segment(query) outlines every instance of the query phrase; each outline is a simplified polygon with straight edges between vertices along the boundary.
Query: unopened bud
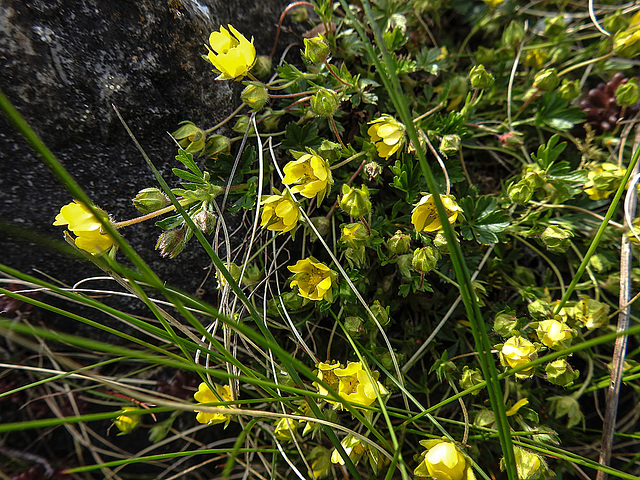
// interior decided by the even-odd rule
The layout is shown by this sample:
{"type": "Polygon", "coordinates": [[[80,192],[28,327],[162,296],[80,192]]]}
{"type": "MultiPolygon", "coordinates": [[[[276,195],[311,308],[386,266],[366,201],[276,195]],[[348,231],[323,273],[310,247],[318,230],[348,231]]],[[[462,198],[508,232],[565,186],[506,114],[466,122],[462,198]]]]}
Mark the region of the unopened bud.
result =
{"type": "Polygon", "coordinates": [[[502,39],[503,43],[507,46],[515,49],[521,43],[524,38],[525,34],[525,30],[521,24],[514,21],[511,21],[509,25],[505,28],[503,32],[502,39]]]}
{"type": "Polygon", "coordinates": [[[271,72],[272,62],[269,56],[265,55],[260,55],[256,57],[255,63],[250,71],[253,76],[260,80],[264,80],[268,78],[271,72]]]}
{"type": "Polygon", "coordinates": [[[536,75],[533,83],[533,87],[547,92],[551,91],[557,88],[560,81],[557,72],[556,68],[550,68],[539,71],[536,75]]]}
{"type": "Polygon", "coordinates": [[[411,239],[409,235],[403,233],[399,229],[387,242],[387,246],[391,253],[396,254],[402,254],[408,252],[410,247],[411,239]]]}
{"type": "Polygon", "coordinates": [[[369,190],[367,186],[363,185],[359,188],[353,188],[346,184],[344,184],[342,188],[342,196],[339,201],[340,208],[353,218],[359,218],[368,214],[371,210],[371,202],[369,196],[369,190]]]}
{"type": "Polygon", "coordinates": [[[144,214],[152,213],[165,207],[171,203],[169,199],[162,191],[154,187],[146,188],[140,191],[132,201],[135,208],[140,212],[144,214]]]}
{"type": "Polygon", "coordinates": [[[518,334],[517,328],[518,320],[516,316],[512,314],[503,311],[497,314],[494,319],[494,330],[500,335],[505,338],[509,338],[518,334]]]}
{"type": "Polygon", "coordinates": [[[510,131],[505,133],[498,136],[499,141],[504,147],[509,148],[517,148],[521,147],[524,143],[522,134],[514,131],[510,131]]]}
{"type": "Polygon", "coordinates": [[[375,317],[382,326],[384,326],[388,324],[390,320],[389,315],[389,306],[383,307],[379,301],[375,300],[373,304],[370,307],[371,312],[373,313],[375,317]]]}
{"type": "Polygon", "coordinates": [[[486,71],[484,65],[480,64],[473,67],[469,73],[469,77],[472,88],[477,89],[484,89],[488,88],[493,85],[495,80],[492,74],[486,71]]]}
{"type": "Polygon", "coordinates": [[[526,204],[532,198],[534,191],[533,186],[528,182],[520,181],[509,186],[507,190],[507,194],[512,202],[519,204],[526,204]]]}
{"type": "Polygon", "coordinates": [[[324,88],[320,88],[311,98],[310,102],[312,110],[316,115],[323,116],[332,116],[338,108],[340,103],[340,97],[332,90],[324,88]]]}
{"type": "Polygon", "coordinates": [[[160,255],[163,257],[173,258],[183,251],[186,245],[186,240],[185,236],[186,230],[184,226],[177,229],[165,231],[159,237],[155,246],[155,249],[160,251],[160,255]]]}
{"type": "Polygon", "coordinates": [[[446,156],[452,155],[460,150],[461,140],[460,136],[456,134],[448,134],[443,136],[439,147],[439,151],[446,156]]]}
{"type": "Polygon", "coordinates": [[[357,316],[350,316],[345,318],[345,323],[344,321],[345,328],[350,335],[355,338],[359,338],[365,331],[365,322],[361,317],[357,316]]]}
{"type": "Polygon", "coordinates": [[[638,86],[637,80],[638,79],[634,78],[619,86],[618,87],[615,92],[616,100],[619,105],[628,107],[636,104],[640,97],[640,89],[638,86]]]}
{"type": "Polygon", "coordinates": [[[304,46],[303,57],[309,61],[310,63],[317,64],[323,63],[327,58],[330,52],[329,47],[324,37],[320,35],[304,40],[304,46]]]}
{"type": "Polygon", "coordinates": [[[570,238],[574,236],[571,231],[557,226],[553,225],[546,228],[541,235],[542,240],[547,249],[555,253],[564,253],[570,246],[571,242],[570,238]]]}
{"type": "Polygon", "coordinates": [[[440,254],[433,247],[427,246],[415,250],[412,261],[412,267],[416,270],[422,273],[427,273],[435,269],[437,262],[440,258],[440,254]]]}
{"type": "MultiPolygon", "coordinates": [[[[317,217],[313,217],[310,219],[312,224],[316,227],[320,236],[324,236],[329,232],[330,226],[330,220],[323,216],[319,216],[317,217]]],[[[314,231],[312,229],[310,232],[310,241],[315,242],[318,238],[314,231]]]]}
{"type": "Polygon", "coordinates": [[[571,101],[577,98],[580,94],[579,80],[569,81],[567,78],[563,79],[558,91],[559,94],[562,99],[567,101],[571,101]]]}
{"type": "Polygon", "coordinates": [[[207,210],[203,209],[196,213],[192,218],[197,227],[205,234],[209,234],[213,232],[216,222],[216,216],[212,213],[207,210]]]}
{"type": "Polygon", "coordinates": [[[220,154],[229,153],[231,147],[231,143],[229,138],[223,135],[217,134],[210,136],[207,140],[205,148],[205,156],[212,159],[216,159],[220,154]]]}
{"type": "MultiPolygon", "coordinates": [[[[476,368],[472,369],[465,365],[463,369],[461,377],[459,382],[462,389],[466,389],[471,388],[483,382],[484,380],[480,371],[476,368]]],[[[472,392],[473,395],[477,395],[481,389],[478,389],[472,392]]]]}
{"type": "Polygon", "coordinates": [[[177,141],[180,147],[184,149],[186,153],[191,153],[191,154],[199,152],[205,147],[206,135],[204,131],[191,122],[185,121],[180,123],[181,127],[179,129],[172,133],[172,135],[177,141]]]}
{"type": "Polygon", "coordinates": [[[250,82],[241,93],[241,100],[253,110],[257,112],[263,108],[268,99],[268,93],[264,84],[257,82],[250,82]]]}
{"type": "Polygon", "coordinates": [[[255,284],[259,282],[263,277],[263,271],[259,266],[255,264],[250,264],[245,270],[244,274],[242,278],[242,283],[247,286],[255,284]]]}

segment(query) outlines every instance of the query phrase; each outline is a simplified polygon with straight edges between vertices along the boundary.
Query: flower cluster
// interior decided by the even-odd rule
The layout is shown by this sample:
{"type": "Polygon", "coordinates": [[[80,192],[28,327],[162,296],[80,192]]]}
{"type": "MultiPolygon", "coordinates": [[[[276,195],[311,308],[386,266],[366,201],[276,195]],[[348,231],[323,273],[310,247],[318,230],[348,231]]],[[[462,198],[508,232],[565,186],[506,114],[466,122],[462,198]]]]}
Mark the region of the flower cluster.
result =
{"type": "MultiPolygon", "coordinates": [[[[318,378],[331,386],[344,399],[353,404],[357,407],[358,405],[369,406],[373,404],[377,398],[376,389],[380,396],[386,396],[389,392],[378,380],[378,372],[372,370],[370,378],[361,362],[349,362],[345,368],[338,362],[334,363],[320,363],[315,366],[318,368],[318,378]]],[[[343,409],[343,404],[329,398],[329,391],[316,381],[315,385],[321,395],[326,396],[327,402],[333,404],[335,409],[343,409]]]]}
{"type": "Polygon", "coordinates": [[[211,47],[207,46],[209,53],[205,58],[211,63],[220,74],[215,80],[222,80],[233,79],[245,76],[254,64],[256,57],[256,52],[253,43],[253,39],[249,41],[230,24],[228,30],[221,26],[219,32],[212,32],[209,38],[209,43],[211,47]]]}
{"type": "Polygon", "coordinates": [[[291,187],[291,192],[298,193],[307,198],[312,198],[316,197],[319,204],[329,192],[333,181],[332,175],[327,160],[315,153],[291,152],[297,160],[288,162],[283,169],[285,175],[282,183],[295,186],[291,187]]]}
{"type": "Polygon", "coordinates": [[[105,253],[109,251],[116,243],[114,238],[110,235],[102,232],[102,224],[85,204],[75,201],[62,207],[53,224],[56,226],[62,226],[67,225],[67,228],[76,235],[74,242],[77,247],[92,254],[105,253]]]}
{"type": "MultiPolygon", "coordinates": [[[[434,199],[431,193],[423,196],[412,212],[411,220],[415,228],[419,232],[423,231],[430,232],[442,229],[442,222],[438,215],[434,199]]],[[[454,223],[462,209],[457,204],[454,197],[450,195],[440,195],[440,198],[445,208],[450,223],[454,223]]]]}
{"type": "Polygon", "coordinates": [[[332,301],[333,297],[332,288],[338,277],[337,273],[311,256],[307,258],[299,261],[293,266],[287,267],[294,275],[290,284],[291,287],[297,286],[300,296],[314,301],[323,300],[332,301]]]}
{"type": "MultiPolygon", "coordinates": [[[[215,383],[216,394],[211,390],[206,383],[203,382],[199,385],[198,390],[194,395],[194,399],[200,404],[205,404],[214,406],[222,401],[227,402],[233,400],[229,386],[222,386],[215,383]]],[[[195,411],[198,412],[196,419],[199,423],[208,424],[212,424],[225,423],[225,428],[231,420],[231,416],[223,413],[213,413],[201,411],[196,408],[195,411]]],[[[218,408],[230,408],[228,405],[219,405],[218,408]]]]}

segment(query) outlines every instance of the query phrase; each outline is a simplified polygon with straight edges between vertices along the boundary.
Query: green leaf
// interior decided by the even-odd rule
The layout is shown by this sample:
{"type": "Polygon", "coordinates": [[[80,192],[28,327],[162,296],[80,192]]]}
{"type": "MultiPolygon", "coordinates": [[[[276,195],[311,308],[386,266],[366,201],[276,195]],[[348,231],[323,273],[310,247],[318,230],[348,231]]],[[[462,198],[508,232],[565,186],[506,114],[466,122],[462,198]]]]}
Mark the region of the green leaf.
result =
{"type": "Polygon", "coordinates": [[[540,145],[536,154],[532,154],[532,157],[540,167],[545,170],[549,169],[566,147],[568,143],[564,142],[558,144],[559,138],[559,134],[554,134],[548,141],[546,145],[540,145]]]}
{"type": "Polygon", "coordinates": [[[395,188],[406,193],[406,201],[409,203],[414,203],[423,187],[424,189],[422,172],[416,166],[412,158],[408,155],[403,155],[401,160],[397,160],[394,165],[389,167],[395,176],[390,185],[395,188]]]}
{"type": "Polygon", "coordinates": [[[188,171],[177,168],[173,168],[172,170],[175,175],[184,180],[191,182],[199,183],[203,183],[203,181],[202,177],[200,177],[189,172],[188,171]]]}
{"type": "Polygon", "coordinates": [[[183,217],[179,214],[162,219],[156,222],[155,221],[155,225],[165,230],[171,230],[178,227],[182,225],[184,221],[183,217]]]}
{"type": "Polygon", "coordinates": [[[466,220],[461,227],[461,232],[464,239],[467,240],[475,239],[479,244],[489,244],[507,241],[505,237],[502,233],[510,224],[509,217],[504,211],[496,210],[497,200],[489,195],[475,198],[469,197],[465,197],[460,201],[460,205],[463,209],[465,214],[466,220]]]}
{"type": "Polygon", "coordinates": [[[286,150],[296,150],[305,151],[307,147],[314,149],[316,149],[321,145],[321,140],[318,135],[318,129],[314,123],[310,123],[301,126],[295,123],[287,124],[285,138],[282,143],[282,148],[286,150]]]}
{"type": "Polygon", "coordinates": [[[186,166],[190,170],[199,177],[203,177],[203,173],[197,165],[193,160],[193,155],[181,149],[180,149],[177,156],[175,158],[186,166]]]}
{"type": "Polygon", "coordinates": [[[541,126],[546,125],[554,129],[561,130],[571,130],[575,125],[583,122],[585,117],[584,112],[578,108],[574,107],[568,107],[567,101],[563,100],[560,96],[553,92],[549,92],[542,98],[542,105],[536,117],[535,121],[536,125],[541,126]]]}
{"type": "Polygon", "coordinates": [[[245,182],[245,176],[249,173],[256,158],[256,151],[254,146],[251,145],[245,148],[237,166],[234,172],[235,156],[227,154],[220,154],[216,160],[208,159],[205,160],[207,168],[211,176],[209,182],[214,185],[225,187],[233,170],[234,174],[232,185],[237,185],[245,182]]]}
{"type": "Polygon", "coordinates": [[[278,72],[281,79],[290,80],[294,81],[301,80],[305,79],[308,75],[297,68],[293,65],[286,63],[276,68],[278,72]]]}

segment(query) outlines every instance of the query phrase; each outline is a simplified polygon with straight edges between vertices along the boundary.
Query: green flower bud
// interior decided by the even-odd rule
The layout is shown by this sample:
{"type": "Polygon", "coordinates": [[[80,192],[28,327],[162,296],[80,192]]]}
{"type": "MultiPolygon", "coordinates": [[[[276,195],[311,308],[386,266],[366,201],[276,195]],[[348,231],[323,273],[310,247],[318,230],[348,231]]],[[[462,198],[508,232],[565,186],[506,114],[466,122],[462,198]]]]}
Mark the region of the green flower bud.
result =
{"type": "Polygon", "coordinates": [[[519,334],[517,330],[518,326],[518,320],[516,316],[508,312],[502,311],[497,314],[494,319],[494,331],[503,337],[508,338],[519,334]]]}
{"type": "Polygon", "coordinates": [[[412,272],[411,268],[413,259],[413,254],[409,253],[409,254],[400,255],[396,264],[401,275],[405,280],[409,281],[412,276],[412,272]]]}
{"type": "Polygon", "coordinates": [[[381,174],[382,174],[383,168],[381,165],[374,161],[372,161],[365,164],[364,169],[365,174],[368,176],[369,181],[376,181],[381,174]]]}
{"type": "Polygon", "coordinates": [[[524,144],[523,140],[523,136],[521,133],[514,131],[510,131],[505,133],[498,136],[499,141],[504,147],[509,148],[520,148],[524,144]]]}
{"type": "Polygon", "coordinates": [[[564,20],[563,15],[559,15],[555,17],[549,17],[545,19],[545,35],[549,37],[554,37],[564,33],[566,28],[566,24],[564,20]]]}
{"type": "MultiPolygon", "coordinates": [[[[330,220],[323,216],[319,216],[317,217],[313,217],[310,219],[312,224],[315,226],[321,236],[325,236],[329,232],[330,226],[330,220]]],[[[315,242],[318,238],[314,231],[310,230],[309,234],[310,234],[309,238],[311,242],[315,242]]]]}
{"type": "Polygon", "coordinates": [[[584,423],[584,417],[582,413],[577,399],[570,395],[568,396],[555,396],[548,399],[550,402],[550,413],[554,415],[557,420],[565,416],[567,417],[567,428],[571,429],[572,428],[580,423],[584,423]]]}
{"type": "Polygon", "coordinates": [[[409,235],[403,233],[399,229],[392,237],[387,240],[387,246],[392,254],[402,254],[408,252],[410,247],[411,239],[409,235]]]}
{"type": "Polygon", "coordinates": [[[574,317],[578,323],[585,327],[589,330],[593,330],[609,324],[608,318],[609,306],[606,304],[590,298],[586,296],[581,296],[581,300],[577,302],[574,308],[574,317]]]}
{"type": "Polygon", "coordinates": [[[389,315],[389,306],[383,307],[379,301],[375,300],[373,304],[370,307],[371,312],[373,313],[375,317],[382,326],[384,326],[388,324],[390,320],[389,315]]]}
{"type": "Polygon", "coordinates": [[[630,58],[634,57],[640,53],[640,28],[631,28],[619,32],[615,34],[613,42],[614,46],[614,52],[619,56],[625,58],[630,58]]]}
{"type": "Polygon", "coordinates": [[[214,229],[216,223],[217,217],[211,212],[203,208],[203,209],[193,216],[192,219],[196,225],[203,233],[208,234],[212,233],[214,229]]]}
{"type": "Polygon", "coordinates": [[[416,270],[422,273],[427,273],[435,269],[437,262],[440,258],[440,254],[433,247],[427,246],[415,250],[412,261],[412,267],[416,270]]]}
{"type": "Polygon", "coordinates": [[[185,248],[187,239],[186,236],[186,227],[183,227],[163,232],[159,237],[155,246],[155,249],[160,251],[160,255],[163,257],[175,258],[185,248]]]}
{"type": "Polygon", "coordinates": [[[524,204],[528,203],[531,199],[534,193],[534,189],[530,182],[519,181],[510,185],[507,190],[507,194],[511,201],[517,204],[524,204]]]}
{"type": "Polygon", "coordinates": [[[616,98],[617,103],[621,106],[631,106],[637,103],[640,97],[640,89],[638,86],[637,80],[638,79],[634,78],[619,86],[618,87],[615,92],[616,98]]]}
{"type": "Polygon", "coordinates": [[[253,76],[260,80],[266,80],[269,76],[271,72],[272,62],[269,56],[265,55],[260,55],[256,57],[254,66],[252,67],[250,71],[253,76]]]}
{"type": "Polygon", "coordinates": [[[309,39],[304,38],[304,50],[302,53],[303,57],[311,63],[316,64],[324,63],[330,52],[329,47],[324,37],[320,35],[309,39]]]}
{"type": "MultiPolygon", "coordinates": [[[[542,457],[530,451],[514,446],[514,451],[517,474],[519,480],[541,480],[545,478],[547,467],[546,463],[542,457]]],[[[504,459],[501,458],[500,467],[503,471],[504,468],[504,459]]]]}
{"type": "Polygon", "coordinates": [[[460,150],[461,140],[460,136],[456,134],[449,134],[443,136],[439,147],[439,151],[446,156],[452,155],[460,150]]]}
{"type": "Polygon", "coordinates": [[[483,46],[479,46],[475,54],[475,60],[480,64],[491,64],[496,62],[498,56],[495,50],[487,48],[483,46]]]}
{"type": "MultiPolygon", "coordinates": [[[[463,369],[459,384],[462,389],[467,389],[475,386],[483,382],[484,380],[481,373],[479,369],[476,368],[472,369],[465,365],[463,369]]],[[[473,395],[477,395],[481,389],[479,389],[472,392],[473,395]]]]}
{"type": "Polygon", "coordinates": [[[241,94],[241,100],[253,110],[257,112],[263,108],[268,99],[268,94],[267,89],[264,84],[257,82],[249,82],[241,94]]]}
{"type": "Polygon", "coordinates": [[[530,316],[537,320],[544,320],[552,317],[552,311],[551,307],[548,302],[540,299],[537,299],[527,305],[527,309],[530,316]]]}
{"type": "Polygon", "coordinates": [[[363,185],[359,188],[353,188],[346,184],[344,184],[342,188],[342,196],[339,201],[339,205],[344,212],[355,218],[359,218],[368,214],[371,210],[371,204],[368,186],[363,185]]]}
{"type": "Polygon", "coordinates": [[[555,68],[550,68],[539,71],[536,75],[533,83],[533,87],[547,92],[556,89],[560,82],[555,68]]]}
{"type": "Polygon", "coordinates": [[[244,274],[242,278],[242,283],[246,286],[253,285],[259,282],[263,277],[263,271],[259,266],[255,264],[250,264],[245,270],[244,274]]]}
{"type": "Polygon", "coordinates": [[[197,127],[196,125],[189,121],[184,121],[179,123],[182,125],[179,129],[172,133],[172,135],[177,141],[180,146],[188,153],[196,153],[201,151],[205,147],[206,135],[203,130],[197,127]]]}
{"type": "Polygon", "coordinates": [[[204,153],[207,158],[215,159],[221,154],[230,152],[231,144],[230,139],[225,136],[218,134],[214,134],[207,139],[204,153]]]}
{"type": "Polygon", "coordinates": [[[344,253],[345,257],[351,268],[362,268],[368,265],[368,258],[364,246],[359,246],[355,247],[350,247],[346,249],[344,253]]]}
{"type": "Polygon", "coordinates": [[[152,213],[165,207],[171,203],[169,199],[162,191],[154,187],[146,188],[140,191],[132,201],[135,208],[140,212],[144,214],[152,213]]]}
{"type": "Polygon", "coordinates": [[[249,134],[254,134],[254,129],[252,124],[250,127],[249,117],[246,115],[240,115],[232,128],[232,130],[238,133],[244,134],[249,127],[249,134]]]}
{"type": "Polygon", "coordinates": [[[618,10],[610,15],[606,16],[603,20],[603,26],[609,33],[614,34],[620,31],[627,29],[629,25],[629,18],[627,15],[623,14],[621,10],[618,10]]]}
{"type": "Polygon", "coordinates": [[[517,48],[524,38],[525,34],[524,28],[521,24],[514,21],[511,21],[509,25],[504,29],[502,37],[502,41],[506,46],[514,49],[517,48]]]}
{"type": "Polygon", "coordinates": [[[336,162],[340,159],[343,152],[343,147],[338,143],[327,140],[323,140],[320,146],[317,150],[318,155],[319,155],[330,163],[336,162]]]}
{"type": "Polygon", "coordinates": [[[477,411],[473,424],[478,427],[485,427],[490,428],[495,422],[495,415],[493,411],[484,408],[477,411]]]}
{"type": "Polygon", "coordinates": [[[339,240],[340,243],[345,244],[352,248],[363,246],[368,244],[371,237],[370,233],[362,222],[355,223],[347,224],[341,226],[342,231],[342,235],[339,240]]]}
{"type": "Polygon", "coordinates": [[[306,7],[304,5],[293,8],[288,12],[292,20],[297,23],[301,23],[307,21],[309,18],[309,14],[306,7]]]}
{"type": "Polygon", "coordinates": [[[332,90],[324,88],[321,88],[313,95],[310,102],[312,111],[317,115],[322,116],[332,116],[338,108],[340,103],[340,97],[332,90]]]}
{"type": "Polygon", "coordinates": [[[545,368],[545,371],[547,375],[547,381],[553,384],[566,387],[572,384],[579,376],[579,371],[574,371],[569,363],[563,359],[559,359],[547,364],[545,368]]]}
{"type": "Polygon", "coordinates": [[[365,333],[365,322],[361,317],[357,316],[350,316],[345,318],[344,324],[347,331],[353,338],[358,338],[365,333]]]}
{"type": "MultiPolygon", "coordinates": [[[[437,248],[440,253],[445,254],[449,254],[449,245],[445,235],[440,231],[436,235],[433,240],[433,245],[437,248]]],[[[457,241],[457,236],[456,239],[457,241]]]]}
{"type": "Polygon", "coordinates": [[[555,253],[564,253],[570,246],[570,238],[573,237],[573,232],[555,225],[553,225],[546,228],[542,233],[541,238],[546,248],[555,253]]]}
{"type": "Polygon", "coordinates": [[[562,99],[567,101],[571,101],[577,98],[580,94],[579,80],[569,81],[567,78],[563,79],[558,91],[559,94],[562,99]]]}
{"type": "Polygon", "coordinates": [[[472,88],[477,89],[485,89],[490,87],[494,84],[495,80],[494,76],[491,73],[487,72],[483,64],[480,64],[473,67],[469,73],[469,77],[472,88]]]}
{"type": "Polygon", "coordinates": [[[124,435],[132,432],[140,423],[140,415],[128,413],[132,411],[139,410],[138,407],[123,407],[122,410],[122,414],[117,417],[114,421],[114,425],[117,427],[120,432],[118,435],[124,435]]]}

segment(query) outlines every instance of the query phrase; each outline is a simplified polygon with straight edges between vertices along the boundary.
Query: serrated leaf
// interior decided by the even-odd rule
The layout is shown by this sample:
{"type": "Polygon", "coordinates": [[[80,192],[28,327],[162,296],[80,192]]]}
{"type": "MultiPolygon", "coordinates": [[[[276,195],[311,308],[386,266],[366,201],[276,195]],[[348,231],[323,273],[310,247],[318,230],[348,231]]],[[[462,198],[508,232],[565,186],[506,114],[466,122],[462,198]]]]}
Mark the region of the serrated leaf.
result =
{"type": "Polygon", "coordinates": [[[321,140],[318,135],[318,130],[315,124],[311,123],[300,126],[293,122],[287,125],[286,130],[285,138],[282,143],[282,148],[286,150],[294,150],[305,151],[307,147],[314,149],[318,148],[321,144],[321,140]]]}
{"type": "Polygon", "coordinates": [[[568,107],[567,101],[562,99],[559,95],[553,92],[549,92],[542,98],[542,104],[534,122],[539,126],[546,125],[558,130],[569,130],[577,124],[582,123],[585,118],[584,112],[578,108],[574,107],[568,107]]]}
{"type": "Polygon", "coordinates": [[[172,171],[175,175],[184,180],[191,182],[199,183],[203,183],[203,179],[200,177],[188,171],[177,168],[173,168],[172,171]]]}
{"type": "Polygon", "coordinates": [[[180,149],[177,156],[175,158],[182,163],[197,176],[202,177],[203,173],[197,165],[193,160],[193,155],[181,149],[180,149]]]}
{"type": "Polygon", "coordinates": [[[464,211],[466,220],[461,226],[461,232],[464,239],[469,240],[474,239],[481,244],[488,244],[497,243],[505,240],[504,235],[500,234],[510,225],[509,217],[504,211],[496,210],[497,202],[495,198],[490,196],[476,197],[478,198],[466,197],[459,202],[464,211]]]}
{"type": "Polygon", "coordinates": [[[280,78],[287,80],[295,81],[300,80],[306,78],[307,74],[306,74],[291,64],[286,63],[281,65],[276,68],[280,78]]]}
{"type": "Polygon", "coordinates": [[[423,186],[423,177],[421,171],[415,164],[409,156],[403,155],[401,160],[397,160],[394,165],[389,167],[395,176],[394,176],[391,186],[406,193],[406,201],[409,203],[414,203],[423,186]]]}
{"type": "Polygon", "coordinates": [[[171,230],[176,228],[182,225],[184,221],[183,217],[179,214],[177,215],[171,216],[155,222],[155,225],[165,230],[171,230]]]}

